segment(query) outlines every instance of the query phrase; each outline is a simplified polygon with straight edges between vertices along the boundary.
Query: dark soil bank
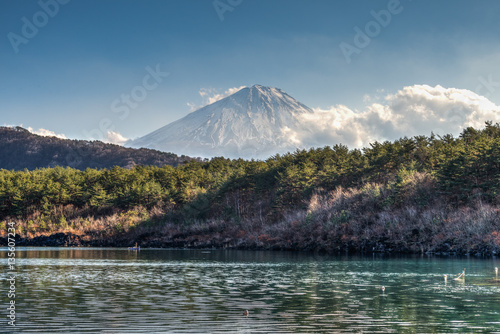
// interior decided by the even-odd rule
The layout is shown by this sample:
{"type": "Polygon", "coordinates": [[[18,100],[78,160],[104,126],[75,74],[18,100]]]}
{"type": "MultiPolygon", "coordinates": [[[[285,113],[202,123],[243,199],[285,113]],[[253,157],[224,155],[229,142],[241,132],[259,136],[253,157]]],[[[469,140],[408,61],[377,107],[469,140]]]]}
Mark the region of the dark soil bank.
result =
{"type": "MultiPolygon", "coordinates": [[[[28,238],[16,237],[16,247],[24,246],[33,247],[129,247],[137,244],[144,248],[185,248],[198,249],[215,248],[261,250],[311,251],[331,254],[348,252],[353,254],[366,253],[390,253],[397,254],[420,253],[429,253],[439,255],[464,255],[487,256],[495,256],[497,252],[486,249],[465,250],[453,247],[448,244],[443,245],[434,251],[416,251],[378,242],[368,243],[359,248],[354,245],[338,244],[332,244],[327,247],[313,244],[305,245],[281,241],[277,238],[265,240],[261,238],[251,239],[234,238],[218,236],[212,238],[207,235],[178,235],[171,237],[158,237],[151,234],[143,234],[132,239],[125,236],[117,237],[108,237],[102,238],[98,236],[82,235],[67,232],[44,235],[28,238]]],[[[0,246],[7,246],[7,238],[0,238],[0,246]]]]}

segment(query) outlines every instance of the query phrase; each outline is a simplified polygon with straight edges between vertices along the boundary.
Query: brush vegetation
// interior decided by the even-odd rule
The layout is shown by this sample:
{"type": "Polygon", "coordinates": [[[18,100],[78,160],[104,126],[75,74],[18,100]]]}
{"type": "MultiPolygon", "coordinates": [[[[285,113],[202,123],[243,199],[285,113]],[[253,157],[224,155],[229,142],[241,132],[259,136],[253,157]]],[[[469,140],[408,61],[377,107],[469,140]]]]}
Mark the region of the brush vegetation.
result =
{"type": "Polygon", "coordinates": [[[178,166],[137,166],[129,169],[121,168],[79,170],[59,167],[20,171],[0,170],[0,230],[4,237],[8,221],[16,222],[17,233],[27,241],[57,233],[71,236],[69,244],[127,246],[137,242],[143,246],[166,247],[224,247],[308,250],[332,252],[343,251],[419,252],[493,254],[500,252],[500,125],[487,122],[484,129],[466,128],[459,137],[420,136],[384,142],[376,142],[361,150],[348,148],[342,145],[298,151],[283,155],[277,155],[265,161],[232,160],[219,157],[206,161],[190,161],[178,166]]]}

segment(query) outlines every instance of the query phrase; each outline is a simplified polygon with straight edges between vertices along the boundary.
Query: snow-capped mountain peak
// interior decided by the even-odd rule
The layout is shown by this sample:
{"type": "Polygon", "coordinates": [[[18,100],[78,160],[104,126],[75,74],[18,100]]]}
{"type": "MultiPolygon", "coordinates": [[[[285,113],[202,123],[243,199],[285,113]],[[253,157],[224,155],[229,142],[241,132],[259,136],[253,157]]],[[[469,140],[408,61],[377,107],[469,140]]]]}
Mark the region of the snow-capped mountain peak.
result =
{"type": "Polygon", "coordinates": [[[133,147],[146,147],[185,155],[206,157],[221,156],[233,158],[252,158],[263,159],[275,154],[296,150],[294,144],[286,135],[288,129],[293,129],[300,126],[300,115],[307,113],[313,113],[311,109],[296,100],[280,89],[258,85],[246,87],[216,102],[201,108],[176,121],[133,141],[129,145],[133,147]]]}

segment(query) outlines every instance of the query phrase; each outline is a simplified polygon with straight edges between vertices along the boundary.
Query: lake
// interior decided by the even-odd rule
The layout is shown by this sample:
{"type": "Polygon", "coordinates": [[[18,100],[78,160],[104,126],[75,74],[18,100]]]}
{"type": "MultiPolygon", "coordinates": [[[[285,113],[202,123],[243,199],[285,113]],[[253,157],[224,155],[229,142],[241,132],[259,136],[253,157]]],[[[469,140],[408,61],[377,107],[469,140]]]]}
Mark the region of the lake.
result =
{"type": "Polygon", "coordinates": [[[71,248],[18,248],[16,254],[16,331],[7,326],[8,287],[7,276],[7,248],[2,248],[1,257],[2,267],[2,333],[300,333],[448,333],[452,332],[477,333],[500,333],[500,280],[495,274],[494,267],[500,267],[500,259],[444,258],[428,256],[330,256],[299,252],[215,250],[176,250],[144,249],[137,252],[125,249],[71,248]],[[465,268],[465,280],[452,279],[465,268]],[[242,314],[245,310],[249,311],[248,317],[242,314]]]}

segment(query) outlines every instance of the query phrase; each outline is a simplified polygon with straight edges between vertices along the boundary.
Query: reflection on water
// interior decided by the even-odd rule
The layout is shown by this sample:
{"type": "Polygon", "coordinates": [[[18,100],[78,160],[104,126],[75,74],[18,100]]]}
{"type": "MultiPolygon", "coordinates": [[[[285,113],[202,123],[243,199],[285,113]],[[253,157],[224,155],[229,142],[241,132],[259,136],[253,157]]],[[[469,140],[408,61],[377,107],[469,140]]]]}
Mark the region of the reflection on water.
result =
{"type": "MultiPolygon", "coordinates": [[[[19,332],[92,333],[303,333],[398,333],[500,332],[500,281],[493,270],[500,265],[500,260],[459,259],[424,257],[330,257],[303,253],[283,252],[160,250],[129,251],[125,249],[18,248],[16,309],[19,332]],[[456,281],[452,278],[466,268],[465,280],[456,281]],[[244,310],[249,310],[249,316],[243,316],[244,310]]],[[[2,266],[6,268],[6,251],[0,255],[2,266]]],[[[7,286],[5,270],[1,275],[5,292],[7,286]]],[[[2,306],[8,302],[6,293],[2,293],[2,306]]],[[[7,326],[1,326],[0,331],[9,332],[7,326]]]]}

